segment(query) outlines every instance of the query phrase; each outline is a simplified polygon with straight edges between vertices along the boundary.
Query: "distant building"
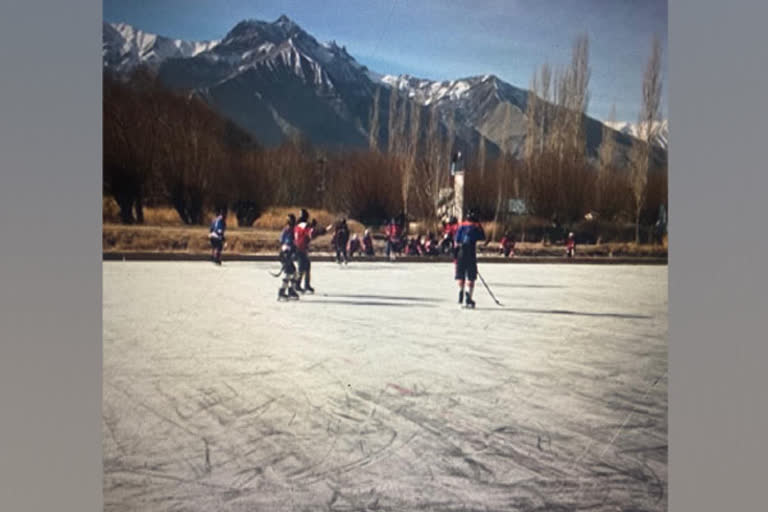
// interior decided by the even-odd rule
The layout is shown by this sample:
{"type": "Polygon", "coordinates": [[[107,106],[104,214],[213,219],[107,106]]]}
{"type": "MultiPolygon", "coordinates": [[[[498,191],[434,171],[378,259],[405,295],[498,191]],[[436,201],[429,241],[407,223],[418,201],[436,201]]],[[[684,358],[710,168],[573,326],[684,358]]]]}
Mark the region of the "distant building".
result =
{"type": "Polygon", "coordinates": [[[525,215],[529,213],[527,207],[525,200],[520,198],[509,198],[507,205],[507,212],[513,215],[525,215]]]}

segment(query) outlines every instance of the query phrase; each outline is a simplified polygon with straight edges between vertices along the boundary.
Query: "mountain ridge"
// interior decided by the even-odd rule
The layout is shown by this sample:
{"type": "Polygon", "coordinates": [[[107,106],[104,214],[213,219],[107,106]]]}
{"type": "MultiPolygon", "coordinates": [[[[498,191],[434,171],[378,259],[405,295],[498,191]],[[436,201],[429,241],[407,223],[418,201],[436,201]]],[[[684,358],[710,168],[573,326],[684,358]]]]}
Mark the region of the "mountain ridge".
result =
{"type": "MultiPolygon", "coordinates": [[[[104,67],[124,75],[142,63],[155,70],[163,83],[172,88],[196,91],[222,114],[239,124],[268,146],[278,144],[283,140],[301,133],[314,143],[329,147],[347,146],[364,147],[368,145],[374,98],[379,98],[379,147],[386,147],[388,136],[388,105],[390,95],[396,91],[422,109],[437,109],[444,133],[449,123],[455,128],[456,145],[470,154],[484,138],[491,157],[504,151],[521,157],[526,132],[525,115],[528,91],[514,86],[491,74],[439,81],[404,75],[380,75],[355,60],[344,47],[332,42],[321,43],[284,14],[272,23],[253,19],[240,21],[220,40],[196,42],[171,39],[139,30],[127,24],[104,23],[104,67]]],[[[594,157],[603,136],[603,123],[586,115],[588,154],[594,157]]],[[[620,146],[628,146],[635,133],[628,129],[613,133],[620,146]]]]}

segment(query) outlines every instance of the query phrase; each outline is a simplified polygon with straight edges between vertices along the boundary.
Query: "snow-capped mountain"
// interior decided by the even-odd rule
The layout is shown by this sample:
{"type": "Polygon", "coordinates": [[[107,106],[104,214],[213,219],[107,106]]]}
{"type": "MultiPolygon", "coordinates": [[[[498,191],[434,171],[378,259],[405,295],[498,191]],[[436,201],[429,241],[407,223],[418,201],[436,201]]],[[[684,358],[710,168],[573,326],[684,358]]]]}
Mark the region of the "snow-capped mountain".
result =
{"type": "MultiPolygon", "coordinates": [[[[240,22],[219,41],[187,42],[147,33],[125,24],[104,24],[103,47],[104,67],[124,76],[141,63],[154,68],[163,84],[175,89],[193,91],[208,101],[212,107],[250,132],[264,145],[278,145],[285,137],[301,134],[316,144],[329,147],[348,146],[364,147],[368,144],[374,101],[379,100],[378,130],[380,147],[387,147],[390,96],[396,93],[408,99],[409,109],[436,110],[442,123],[440,132],[446,134],[449,122],[456,138],[455,145],[470,155],[484,140],[489,158],[503,151],[516,155],[521,154],[526,132],[525,119],[527,91],[513,86],[493,75],[478,76],[449,81],[435,81],[407,76],[381,75],[361,65],[342,47],[333,42],[321,43],[285,15],[272,22],[249,20],[240,22]]],[[[602,123],[586,116],[588,152],[595,155],[602,140],[602,123]]],[[[631,144],[630,134],[615,133],[621,147],[631,144]]],[[[422,128],[426,126],[428,115],[421,115],[422,128]]]]}
{"type": "Polygon", "coordinates": [[[121,71],[129,71],[140,64],[145,64],[155,67],[168,58],[178,58],[191,57],[215,47],[219,41],[213,41],[193,42],[168,38],[136,29],[130,25],[123,23],[103,23],[103,52],[104,66],[121,71]]]}
{"type": "Polygon", "coordinates": [[[237,71],[243,71],[251,67],[257,67],[261,64],[271,65],[280,64],[292,66],[296,73],[318,85],[323,84],[333,88],[335,81],[353,81],[358,79],[363,67],[341,47],[334,42],[320,43],[286,16],[282,16],[273,23],[251,20],[241,22],[232,29],[217,48],[207,55],[214,60],[221,58],[238,64],[237,71]]]}
{"type": "Polygon", "coordinates": [[[383,75],[381,82],[399,91],[424,107],[436,108],[445,122],[450,116],[459,136],[472,139],[474,131],[494,147],[512,154],[518,154],[522,149],[525,132],[525,113],[527,97],[527,91],[514,87],[493,75],[476,76],[448,81],[436,81],[404,75],[383,75]]]}
{"type": "MultiPolygon", "coordinates": [[[[605,122],[605,125],[624,134],[637,138],[644,138],[645,136],[641,132],[639,123],[634,123],[623,121],[617,122],[605,122]]],[[[662,149],[667,150],[669,142],[669,131],[668,120],[654,122],[654,128],[657,132],[653,142],[662,149]]]]}
{"type": "Polygon", "coordinates": [[[447,81],[434,81],[406,75],[383,75],[379,81],[405,92],[410,97],[425,105],[438,104],[442,101],[456,101],[468,97],[473,89],[485,84],[497,91],[501,88],[508,89],[504,93],[511,96],[518,103],[525,103],[527,95],[526,91],[512,87],[499,79],[494,75],[475,76],[457,80],[447,81]]]}
{"type": "Polygon", "coordinates": [[[256,20],[247,20],[239,23],[216,45],[189,58],[168,58],[157,67],[159,78],[169,87],[196,91],[221,113],[252,133],[261,142],[268,145],[278,144],[287,136],[302,134],[317,144],[334,146],[341,145],[364,146],[368,139],[368,118],[375,87],[368,75],[368,70],[347,53],[346,49],[333,42],[321,43],[284,15],[272,23],[256,20]]]}
{"type": "MultiPolygon", "coordinates": [[[[462,129],[473,129],[492,145],[517,157],[522,155],[527,128],[526,111],[529,91],[510,85],[494,75],[475,76],[451,81],[435,81],[404,75],[386,75],[381,78],[382,82],[406,94],[415,101],[423,105],[436,107],[442,114],[444,119],[448,116],[452,117],[460,134],[462,129]]],[[[587,150],[592,157],[596,157],[598,147],[603,142],[602,123],[588,116],[584,116],[587,140],[587,150]]],[[[632,132],[618,132],[613,135],[621,148],[627,148],[631,143],[632,132]]]]}

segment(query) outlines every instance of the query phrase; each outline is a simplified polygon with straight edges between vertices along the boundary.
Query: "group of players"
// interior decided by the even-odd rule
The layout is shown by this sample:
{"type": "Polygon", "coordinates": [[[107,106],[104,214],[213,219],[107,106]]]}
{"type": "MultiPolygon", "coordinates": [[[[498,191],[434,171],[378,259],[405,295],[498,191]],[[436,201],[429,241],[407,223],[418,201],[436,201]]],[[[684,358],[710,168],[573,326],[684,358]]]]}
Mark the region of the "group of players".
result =
{"type": "MultiPolygon", "coordinates": [[[[280,248],[279,259],[281,263],[281,269],[278,275],[282,275],[282,282],[278,292],[278,300],[299,300],[299,293],[315,293],[310,284],[311,264],[308,253],[309,245],[312,239],[318,232],[316,224],[308,222],[308,211],[302,208],[298,221],[292,213],[288,215],[286,224],[280,235],[280,248]]],[[[455,228],[451,228],[452,237],[450,241],[454,258],[455,276],[459,289],[459,306],[470,308],[475,308],[475,303],[473,299],[474,285],[478,275],[476,246],[477,242],[486,240],[483,229],[474,213],[470,212],[462,223],[454,222],[455,228]]],[[[337,261],[346,263],[346,253],[348,233],[347,223],[343,220],[335,225],[333,240],[337,253],[337,261]]],[[[373,243],[369,230],[366,230],[360,245],[369,254],[373,254],[373,243]]],[[[392,240],[388,237],[388,250],[392,240]]]]}
{"type": "Polygon", "coordinates": [[[307,209],[302,209],[298,219],[292,214],[288,214],[287,223],[280,235],[280,250],[279,257],[281,264],[282,283],[278,292],[278,300],[297,300],[299,297],[298,293],[315,293],[310,284],[311,272],[311,264],[308,253],[310,241],[317,232],[317,225],[314,219],[310,223],[307,209]]]}
{"type": "MultiPolygon", "coordinates": [[[[395,254],[405,249],[406,253],[427,254],[452,253],[455,267],[455,276],[459,289],[459,304],[468,308],[475,308],[475,303],[473,299],[474,285],[478,275],[476,245],[478,241],[488,241],[475,213],[470,211],[461,223],[453,216],[443,227],[443,237],[439,245],[430,233],[419,242],[403,237],[403,223],[393,218],[386,228],[387,243],[386,254],[393,259],[395,254]]],[[[316,220],[309,221],[309,212],[305,209],[301,209],[298,220],[292,213],[288,215],[286,224],[280,235],[280,249],[279,258],[281,266],[282,283],[278,291],[278,300],[299,300],[299,293],[315,293],[311,283],[311,262],[309,256],[309,244],[314,237],[326,231],[322,228],[318,228],[316,220]]],[[[373,257],[373,237],[367,228],[361,240],[355,234],[350,238],[346,220],[342,220],[327,229],[334,229],[332,243],[336,252],[336,262],[346,264],[356,251],[373,257]]],[[[225,218],[222,210],[212,222],[209,237],[211,241],[213,262],[220,265],[224,240],[225,218]]],[[[508,233],[501,239],[500,250],[507,257],[513,255],[515,242],[512,234],[508,233]]],[[[574,235],[570,232],[566,244],[566,254],[571,258],[575,251],[574,235]]]]}

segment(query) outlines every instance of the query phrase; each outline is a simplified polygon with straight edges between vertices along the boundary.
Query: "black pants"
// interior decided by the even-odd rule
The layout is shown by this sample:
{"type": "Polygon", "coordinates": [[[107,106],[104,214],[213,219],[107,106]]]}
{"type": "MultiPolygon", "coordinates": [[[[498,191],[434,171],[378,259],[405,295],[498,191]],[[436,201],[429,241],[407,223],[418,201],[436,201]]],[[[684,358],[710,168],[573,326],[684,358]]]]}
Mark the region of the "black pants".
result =
{"type": "Polygon", "coordinates": [[[221,260],[221,255],[223,248],[223,239],[211,237],[210,240],[213,252],[213,258],[215,262],[219,263],[221,260]]]}
{"type": "Polygon", "coordinates": [[[346,249],[346,245],[340,245],[340,244],[336,246],[336,261],[339,262],[344,262],[348,261],[347,253],[346,249]]]}
{"type": "Polygon", "coordinates": [[[455,266],[455,280],[465,280],[474,282],[477,278],[477,262],[475,250],[463,247],[458,250],[455,266]]]}
{"type": "Polygon", "coordinates": [[[310,267],[310,262],[307,251],[296,250],[296,261],[298,265],[298,271],[301,273],[309,271],[310,267]]]}
{"type": "Polygon", "coordinates": [[[310,286],[310,276],[311,262],[306,251],[297,250],[295,257],[298,266],[298,270],[301,278],[302,273],[304,277],[304,283],[306,287],[310,286]]]}
{"type": "Polygon", "coordinates": [[[296,267],[293,260],[291,253],[288,251],[282,251],[279,257],[281,262],[282,268],[283,273],[287,276],[291,276],[296,273],[296,267]]]}

